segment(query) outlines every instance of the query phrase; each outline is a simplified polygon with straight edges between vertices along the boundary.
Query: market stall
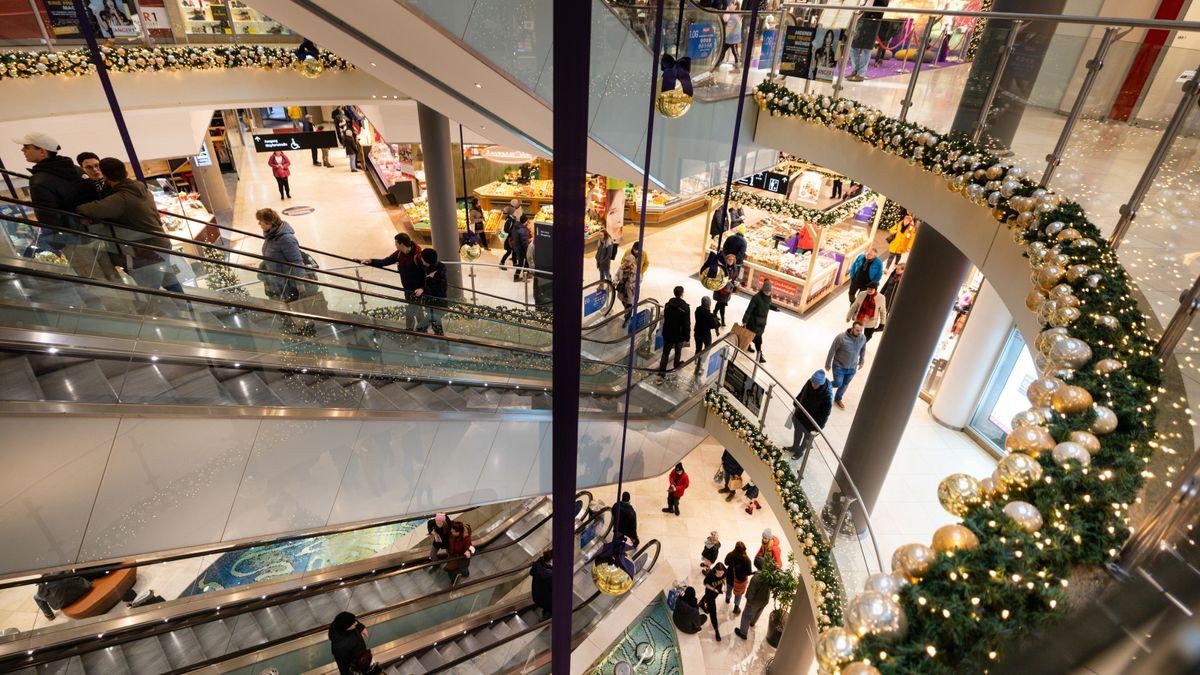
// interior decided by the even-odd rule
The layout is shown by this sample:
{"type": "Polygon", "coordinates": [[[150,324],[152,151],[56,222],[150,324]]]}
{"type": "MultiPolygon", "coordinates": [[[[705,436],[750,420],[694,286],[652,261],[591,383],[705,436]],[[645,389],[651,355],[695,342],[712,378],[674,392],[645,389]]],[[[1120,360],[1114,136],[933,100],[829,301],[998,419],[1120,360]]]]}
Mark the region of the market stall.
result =
{"type": "MultiPolygon", "coordinates": [[[[646,226],[663,226],[672,224],[703,211],[707,204],[702,194],[687,197],[665,193],[651,188],[646,210],[646,226]]],[[[642,189],[628,184],[626,191],[624,215],[625,222],[639,222],[640,210],[642,199],[642,189]]]]}
{"type": "MultiPolygon", "coordinates": [[[[802,313],[821,301],[848,280],[850,267],[856,257],[867,249],[874,240],[884,197],[868,190],[829,209],[813,209],[784,200],[778,195],[766,196],[759,190],[738,187],[731,192],[730,199],[744,206],[747,247],[743,292],[754,293],[767,278],[773,282],[772,298],[782,305],[802,313]],[[805,250],[797,244],[810,241],[811,249],[805,250]],[[805,229],[808,235],[800,236],[805,229]]],[[[713,190],[708,194],[710,222],[713,213],[723,203],[723,190],[713,190]]],[[[705,227],[703,249],[705,253],[717,250],[705,227]]]]}

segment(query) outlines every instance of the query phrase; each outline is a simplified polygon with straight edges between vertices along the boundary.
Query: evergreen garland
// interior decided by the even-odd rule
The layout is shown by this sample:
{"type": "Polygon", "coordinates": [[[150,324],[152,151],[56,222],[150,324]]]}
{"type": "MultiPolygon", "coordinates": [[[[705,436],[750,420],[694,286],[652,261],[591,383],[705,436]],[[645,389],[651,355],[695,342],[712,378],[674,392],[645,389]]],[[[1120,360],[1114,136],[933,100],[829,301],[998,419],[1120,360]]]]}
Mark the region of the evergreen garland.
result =
{"type": "MultiPolygon", "coordinates": [[[[1035,275],[1046,268],[1048,256],[1063,256],[1062,267],[1085,265],[1087,273],[1063,277],[1054,283],[1079,300],[1080,317],[1068,320],[1038,312],[1043,327],[1059,326],[1091,347],[1092,357],[1086,367],[1056,374],[1090,393],[1095,403],[1113,410],[1118,421],[1116,431],[1098,435],[1101,448],[1086,468],[1071,460],[1060,466],[1046,452],[1036,457],[1044,472],[1041,481],[1029,487],[986,495],[981,503],[967,511],[962,523],[980,538],[976,549],[939,554],[931,570],[900,594],[900,604],[909,622],[905,636],[893,642],[868,633],[859,641],[855,657],[887,673],[979,673],[1004,655],[1005,645],[1063,614],[1063,588],[1074,567],[1100,564],[1114,558],[1128,535],[1128,509],[1143,484],[1143,469],[1156,448],[1154,398],[1161,380],[1161,363],[1154,357],[1145,319],[1137,305],[1129,275],[1080,206],[1045,190],[1019,170],[959,134],[943,135],[915,123],[902,122],[854,101],[794,92],[779,84],[765,81],[754,93],[758,106],[772,116],[794,117],[845,132],[861,141],[946,178],[949,188],[979,205],[990,207],[993,217],[1009,226],[1015,241],[1024,245],[1035,275]],[[1029,501],[1044,516],[1040,531],[1029,535],[1001,510],[1012,500],[1029,501]],[[1106,358],[1120,363],[1120,369],[1102,374],[1090,366],[1106,358]]],[[[1097,416],[1095,407],[1073,415],[1052,414],[1047,429],[1057,442],[1065,441],[1070,432],[1090,430],[1097,416]]],[[[1032,292],[1029,304],[1036,306],[1045,299],[1045,288],[1032,292]]]]}
{"type": "MultiPolygon", "coordinates": [[[[744,189],[733,188],[730,193],[730,200],[760,210],[807,222],[817,226],[832,226],[849,218],[876,197],[876,193],[865,189],[862,194],[846,201],[836,208],[827,211],[818,209],[808,208],[784,199],[778,199],[759,195],[744,189]]],[[[724,188],[718,188],[706,192],[707,196],[718,204],[724,199],[724,188]]]]}
{"type": "MultiPolygon", "coordinates": [[[[112,72],[129,73],[162,71],[207,70],[230,68],[295,69],[300,62],[293,47],[251,46],[187,46],[100,46],[106,67],[112,72]]],[[[25,78],[55,75],[90,75],[96,72],[89,51],[82,49],[26,52],[16,51],[0,53],[0,79],[25,78]]],[[[323,69],[338,71],[351,70],[354,66],[344,59],[326,50],[321,50],[318,60],[323,69]]]]}

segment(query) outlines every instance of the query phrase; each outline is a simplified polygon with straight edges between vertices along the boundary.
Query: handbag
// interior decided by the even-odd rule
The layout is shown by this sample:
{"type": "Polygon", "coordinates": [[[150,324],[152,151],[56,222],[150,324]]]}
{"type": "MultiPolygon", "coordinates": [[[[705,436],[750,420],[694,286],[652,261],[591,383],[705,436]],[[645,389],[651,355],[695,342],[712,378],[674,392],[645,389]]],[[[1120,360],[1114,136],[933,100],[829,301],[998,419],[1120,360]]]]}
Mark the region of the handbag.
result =
{"type": "Polygon", "coordinates": [[[889,243],[893,242],[896,238],[897,237],[897,233],[893,232],[894,233],[891,233],[887,236],[885,242],[889,243]]]}
{"type": "Polygon", "coordinates": [[[744,481],[741,476],[734,476],[729,479],[729,483],[728,483],[730,490],[737,490],[742,488],[744,481]]]}
{"type": "Polygon", "coordinates": [[[719,485],[724,485],[725,473],[723,468],[719,468],[713,476],[713,480],[714,484],[719,485]]]}
{"type": "Polygon", "coordinates": [[[739,349],[746,350],[753,342],[756,335],[754,332],[738,323],[735,322],[730,330],[736,341],[739,349]]]}

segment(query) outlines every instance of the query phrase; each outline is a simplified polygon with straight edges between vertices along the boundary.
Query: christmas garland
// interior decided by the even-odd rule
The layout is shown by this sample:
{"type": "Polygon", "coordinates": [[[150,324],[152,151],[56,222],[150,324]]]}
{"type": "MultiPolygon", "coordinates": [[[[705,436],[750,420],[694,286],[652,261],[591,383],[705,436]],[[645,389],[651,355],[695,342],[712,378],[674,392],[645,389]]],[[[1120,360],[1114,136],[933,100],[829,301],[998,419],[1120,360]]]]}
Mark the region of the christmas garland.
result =
{"type": "Polygon", "coordinates": [[[211,247],[203,247],[201,251],[203,259],[202,266],[205,272],[205,281],[209,289],[218,291],[236,297],[249,297],[249,293],[242,287],[234,269],[225,264],[227,260],[227,252],[211,247]]]}
{"type": "Polygon", "coordinates": [[[802,546],[802,552],[813,574],[812,592],[816,600],[818,628],[824,629],[841,625],[843,620],[842,609],[844,598],[840,577],[829,546],[820,527],[820,520],[800,485],[800,480],[793,471],[782,449],[770,442],[757,424],[743,416],[717,387],[706,391],[704,401],[709,411],[718,417],[736,434],[745,441],[754,453],[772,469],[776,489],[787,511],[787,515],[802,546]]]}
{"type": "Polygon", "coordinates": [[[920,125],[902,122],[851,100],[796,93],[770,81],[755,90],[756,103],[770,115],[790,117],[830,127],[946,178],[949,189],[991,210],[992,216],[1009,227],[1014,240],[1025,247],[1035,286],[1026,301],[1045,329],[1034,343],[1042,376],[1028,387],[1032,408],[1017,414],[1005,445],[1009,452],[991,477],[981,480],[959,473],[939,485],[939,502],[963,523],[938,529],[931,548],[920,543],[901,546],[892,560],[893,574],[872,575],[865,592],[847,603],[846,626],[823,632],[816,650],[822,673],[854,667],[856,673],[980,672],[1002,657],[1009,644],[1062,614],[1068,575],[1078,566],[1095,566],[1114,558],[1128,535],[1128,507],[1138,496],[1144,469],[1156,447],[1154,401],[1162,374],[1127,272],[1081,208],[1026,178],[1024,171],[977,146],[961,134],[943,135],[920,125]]]}
{"type": "MultiPolygon", "coordinates": [[[[491,320],[531,327],[549,329],[552,321],[552,315],[550,311],[537,309],[497,308],[466,303],[452,303],[450,308],[454,311],[445,313],[443,320],[491,320]]],[[[386,307],[371,308],[359,313],[374,318],[392,321],[403,321],[405,314],[405,306],[398,305],[386,307]]]]}
{"type": "MultiPolygon", "coordinates": [[[[757,209],[810,223],[817,226],[828,227],[841,222],[851,217],[861,208],[876,197],[876,193],[864,189],[863,193],[845,202],[836,208],[826,211],[804,207],[789,201],[761,196],[739,188],[732,188],[730,194],[730,201],[757,209]]],[[[716,188],[705,193],[711,199],[724,199],[724,188],[716,188]]]]}
{"type": "MultiPolygon", "coordinates": [[[[101,51],[107,68],[113,72],[129,73],[233,68],[296,69],[300,61],[292,47],[250,46],[101,46],[101,51]]],[[[32,52],[16,51],[0,53],[0,79],[25,78],[55,75],[92,75],[96,70],[87,49],[74,49],[54,52],[42,51],[32,52]]],[[[344,59],[330,52],[322,50],[316,64],[307,70],[310,75],[326,69],[337,71],[350,70],[355,67],[344,59]]]]}

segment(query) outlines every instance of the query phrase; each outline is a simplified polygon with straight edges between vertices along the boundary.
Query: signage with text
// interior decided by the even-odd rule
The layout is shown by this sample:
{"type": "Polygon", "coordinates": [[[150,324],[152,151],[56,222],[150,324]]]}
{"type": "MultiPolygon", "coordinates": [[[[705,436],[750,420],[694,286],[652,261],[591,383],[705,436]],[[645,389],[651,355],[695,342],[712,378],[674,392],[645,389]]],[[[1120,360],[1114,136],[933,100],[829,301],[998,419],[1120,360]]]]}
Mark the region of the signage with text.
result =
{"type": "Polygon", "coordinates": [[[599,311],[604,307],[607,295],[604,289],[600,289],[591,293],[584,297],[583,310],[583,315],[586,317],[599,311]]]}
{"type": "Polygon", "coordinates": [[[254,134],[253,140],[257,152],[272,152],[278,150],[286,152],[319,148],[333,148],[338,146],[336,133],[332,131],[321,131],[317,132],[305,132],[270,134],[254,134]]]}
{"type": "Polygon", "coordinates": [[[716,23],[711,21],[697,21],[687,26],[687,55],[695,62],[702,61],[710,57],[717,48],[718,27],[716,23]]]}
{"type": "Polygon", "coordinates": [[[812,55],[812,45],[815,33],[815,28],[794,26],[786,28],[784,38],[779,71],[781,75],[805,78],[810,78],[812,55]]]}
{"type": "Polygon", "coordinates": [[[779,173],[771,171],[763,171],[743,178],[736,181],[737,184],[762,189],[776,194],[787,195],[789,191],[790,177],[788,174],[779,173]]]}

